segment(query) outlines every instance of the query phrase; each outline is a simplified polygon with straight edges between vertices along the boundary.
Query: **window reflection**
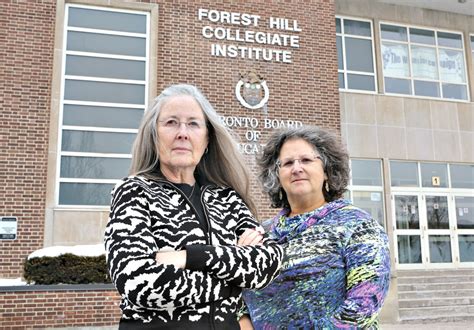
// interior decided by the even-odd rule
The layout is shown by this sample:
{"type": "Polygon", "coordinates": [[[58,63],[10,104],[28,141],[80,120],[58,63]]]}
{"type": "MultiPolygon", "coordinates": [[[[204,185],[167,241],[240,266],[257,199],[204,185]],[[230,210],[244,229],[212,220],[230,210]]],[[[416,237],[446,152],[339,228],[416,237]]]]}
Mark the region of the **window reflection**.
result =
{"type": "Polygon", "coordinates": [[[421,263],[422,261],[421,251],[420,236],[416,235],[401,235],[397,237],[398,243],[398,255],[400,264],[421,263]]]}
{"type": "Polygon", "coordinates": [[[396,196],[395,199],[396,225],[396,229],[420,229],[419,220],[418,203],[417,196],[396,196]]]}
{"type": "Polygon", "coordinates": [[[380,225],[384,226],[384,220],[383,213],[384,209],[383,204],[382,192],[358,191],[353,191],[353,200],[355,205],[363,209],[372,215],[372,217],[378,221],[380,225]]]}
{"type": "Polygon", "coordinates": [[[428,229],[449,229],[449,220],[448,211],[447,196],[426,196],[426,208],[428,225],[428,229]]]}
{"type": "Polygon", "coordinates": [[[462,262],[474,262],[474,235],[459,235],[459,239],[458,237],[459,242],[460,260],[462,262]]]}
{"type": "Polygon", "coordinates": [[[455,204],[457,224],[457,229],[474,229],[474,197],[462,196],[455,196],[455,204]]]}
{"type": "Polygon", "coordinates": [[[449,235],[430,235],[429,238],[430,262],[433,263],[447,263],[452,261],[451,252],[451,244],[449,235]]]}
{"type": "Polygon", "coordinates": [[[62,205],[96,205],[94,206],[109,205],[110,203],[110,193],[115,186],[111,184],[79,183],[60,183],[60,188],[59,203],[62,205]]]}

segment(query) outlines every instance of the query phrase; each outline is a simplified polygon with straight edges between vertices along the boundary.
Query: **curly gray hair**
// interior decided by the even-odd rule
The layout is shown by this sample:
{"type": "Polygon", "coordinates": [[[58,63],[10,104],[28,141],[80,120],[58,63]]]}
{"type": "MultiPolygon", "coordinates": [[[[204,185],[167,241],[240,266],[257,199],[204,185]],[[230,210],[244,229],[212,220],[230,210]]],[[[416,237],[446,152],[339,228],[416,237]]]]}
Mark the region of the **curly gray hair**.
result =
{"type": "Polygon", "coordinates": [[[272,203],[272,207],[278,208],[282,207],[286,208],[290,208],[286,194],[279,181],[277,163],[280,152],[283,145],[286,141],[294,139],[302,139],[312,145],[321,157],[324,165],[324,171],[327,177],[328,190],[325,189],[326,184],[323,185],[323,194],[327,203],[342,197],[348,184],[350,172],[349,167],[349,157],[346,149],[335,134],[327,130],[312,126],[304,126],[302,127],[282,130],[275,133],[268,140],[259,161],[260,169],[259,177],[263,185],[263,189],[269,196],[272,203]]]}

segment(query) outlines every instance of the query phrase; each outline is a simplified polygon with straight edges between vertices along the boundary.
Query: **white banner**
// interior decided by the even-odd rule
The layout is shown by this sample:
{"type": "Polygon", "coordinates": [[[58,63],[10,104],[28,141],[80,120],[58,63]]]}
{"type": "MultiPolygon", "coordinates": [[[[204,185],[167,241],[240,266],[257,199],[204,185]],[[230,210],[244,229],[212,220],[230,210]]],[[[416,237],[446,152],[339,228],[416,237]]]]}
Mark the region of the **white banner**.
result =
{"type": "Polygon", "coordinates": [[[406,45],[392,44],[386,43],[382,43],[382,50],[383,66],[384,76],[397,77],[409,77],[408,54],[408,50],[406,45]]]}
{"type": "Polygon", "coordinates": [[[436,49],[428,47],[412,46],[411,49],[411,53],[413,76],[415,78],[421,78],[425,79],[438,80],[438,67],[436,59],[436,49]]]}
{"type": "Polygon", "coordinates": [[[440,77],[443,82],[458,83],[466,83],[466,78],[465,73],[463,53],[459,51],[443,49],[439,49],[439,53],[440,59],[439,61],[440,65],[440,77]]]}

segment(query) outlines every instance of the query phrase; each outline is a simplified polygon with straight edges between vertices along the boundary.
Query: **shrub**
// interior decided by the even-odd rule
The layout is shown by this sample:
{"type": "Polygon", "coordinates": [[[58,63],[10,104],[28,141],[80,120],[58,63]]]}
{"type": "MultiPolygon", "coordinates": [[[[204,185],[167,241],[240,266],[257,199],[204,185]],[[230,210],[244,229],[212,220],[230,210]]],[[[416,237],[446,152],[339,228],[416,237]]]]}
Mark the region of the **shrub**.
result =
{"type": "Polygon", "coordinates": [[[24,278],[28,283],[41,284],[78,284],[101,283],[110,283],[111,281],[107,269],[105,255],[97,256],[79,256],[67,253],[53,257],[34,257],[25,261],[24,266],[24,278]]]}

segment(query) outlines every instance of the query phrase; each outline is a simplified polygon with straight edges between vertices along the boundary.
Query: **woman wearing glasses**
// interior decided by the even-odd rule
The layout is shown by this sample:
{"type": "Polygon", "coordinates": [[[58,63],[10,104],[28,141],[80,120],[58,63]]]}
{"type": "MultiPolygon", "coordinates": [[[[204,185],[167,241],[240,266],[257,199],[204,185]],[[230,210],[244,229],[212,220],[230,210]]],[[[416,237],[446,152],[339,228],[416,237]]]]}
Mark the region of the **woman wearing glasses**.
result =
{"type": "Polygon", "coordinates": [[[245,290],[244,297],[255,329],[346,329],[377,328],[377,317],[389,287],[390,262],[387,237],[382,228],[370,215],[342,198],[349,180],[348,154],[333,134],[315,127],[304,127],[275,133],[267,143],[260,162],[261,170],[260,177],[274,207],[283,208],[273,220],[270,233],[286,250],[280,275],[264,290],[245,290]]]}
{"type": "Polygon", "coordinates": [[[281,263],[283,249],[271,241],[262,238],[263,230],[254,219],[254,206],[249,196],[249,176],[235,143],[210,104],[197,88],[189,85],[174,85],[164,90],[144,116],[133,149],[131,176],[118,183],[114,189],[109,222],[105,234],[108,267],[113,281],[122,298],[120,329],[240,329],[236,315],[241,303],[241,288],[263,288],[276,276],[281,263]]]}

